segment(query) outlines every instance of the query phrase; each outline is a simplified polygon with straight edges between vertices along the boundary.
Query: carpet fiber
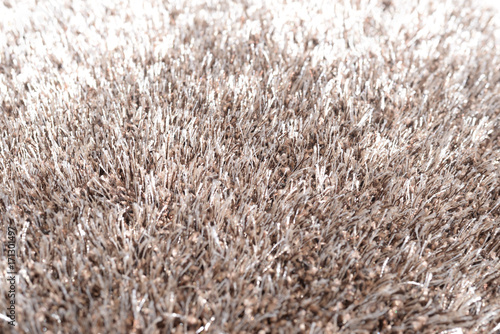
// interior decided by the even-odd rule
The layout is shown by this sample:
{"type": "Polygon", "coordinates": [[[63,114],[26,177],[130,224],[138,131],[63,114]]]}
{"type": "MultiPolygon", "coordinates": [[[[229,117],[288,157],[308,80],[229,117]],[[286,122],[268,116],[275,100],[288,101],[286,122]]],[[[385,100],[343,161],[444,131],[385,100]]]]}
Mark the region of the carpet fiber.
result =
{"type": "Polygon", "coordinates": [[[499,22],[494,10],[465,1],[346,0],[342,1],[153,1],[4,1],[0,3],[0,242],[1,299],[0,332],[5,333],[237,333],[377,333],[491,333],[500,330],[500,77],[499,22]],[[8,305],[15,305],[15,324],[10,322],[8,305]],[[18,274],[8,282],[10,271],[18,274]]]}

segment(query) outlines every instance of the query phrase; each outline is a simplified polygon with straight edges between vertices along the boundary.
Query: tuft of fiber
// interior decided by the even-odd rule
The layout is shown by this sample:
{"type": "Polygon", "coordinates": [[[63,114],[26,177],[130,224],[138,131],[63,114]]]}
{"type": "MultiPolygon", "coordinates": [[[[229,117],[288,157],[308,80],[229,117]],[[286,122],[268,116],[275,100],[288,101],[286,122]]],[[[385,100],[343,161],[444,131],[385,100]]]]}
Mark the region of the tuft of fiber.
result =
{"type": "Polygon", "coordinates": [[[10,286],[3,277],[0,286],[0,332],[5,333],[337,333],[491,333],[500,330],[500,20],[495,8],[475,5],[469,0],[236,1],[220,0],[138,1],[4,1],[0,3],[0,223],[0,270],[5,277],[14,258],[16,324],[10,325],[7,310],[10,286]],[[6,249],[14,241],[15,258],[6,249]]]}

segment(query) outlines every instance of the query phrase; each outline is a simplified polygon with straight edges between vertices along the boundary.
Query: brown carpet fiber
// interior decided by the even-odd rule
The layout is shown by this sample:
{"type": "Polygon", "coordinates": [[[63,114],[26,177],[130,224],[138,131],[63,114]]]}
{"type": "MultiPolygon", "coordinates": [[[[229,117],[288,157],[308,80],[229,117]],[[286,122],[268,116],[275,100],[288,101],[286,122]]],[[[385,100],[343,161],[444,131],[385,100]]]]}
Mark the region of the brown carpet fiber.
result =
{"type": "Polygon", "coordinates": [[[4,1],[0,3],[0,267],[0,333],[336,333],[491,333],[500,331],[500,61],[499,21],[494,11],[467,1],[348,0],[344,1],[129,1],[4,1]]]}

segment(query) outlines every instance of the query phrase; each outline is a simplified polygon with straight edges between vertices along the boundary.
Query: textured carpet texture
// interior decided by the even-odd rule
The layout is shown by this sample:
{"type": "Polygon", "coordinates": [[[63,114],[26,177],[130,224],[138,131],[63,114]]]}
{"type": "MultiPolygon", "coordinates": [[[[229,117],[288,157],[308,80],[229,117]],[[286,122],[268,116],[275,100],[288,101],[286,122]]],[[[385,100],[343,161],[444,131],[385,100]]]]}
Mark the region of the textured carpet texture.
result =
{"type": "Polygon", "coordinates": [[[494,8],[465,1],[348,0],[344,1],[117,1],[2,1],[0,5],[0,267],[0,333],[378,333],[498,333],[500,329],[500,59],[499,19],[494,8]],[[7,309],[15,304],[15,316],[7,309]]]}

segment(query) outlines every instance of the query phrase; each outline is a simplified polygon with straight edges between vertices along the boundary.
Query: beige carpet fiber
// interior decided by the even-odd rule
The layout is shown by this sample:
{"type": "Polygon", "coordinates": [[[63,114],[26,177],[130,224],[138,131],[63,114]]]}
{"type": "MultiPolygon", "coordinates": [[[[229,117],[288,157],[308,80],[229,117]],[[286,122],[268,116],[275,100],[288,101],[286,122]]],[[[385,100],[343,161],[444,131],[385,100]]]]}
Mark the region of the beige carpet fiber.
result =
{"type": "Polygon", "coordinates": [[[5,333],[444,333],[500,333],[500,23],[493,9],[466,1],[341,0],[337,1],[201,1],[27,1],[5,0],[0,3],[0,268],[0,332],[5,333]],[[15,304],[15,323],[10,323],[7,306],[15,304]],[[7,282],[11,268],[18,274],[7,282]]]}

